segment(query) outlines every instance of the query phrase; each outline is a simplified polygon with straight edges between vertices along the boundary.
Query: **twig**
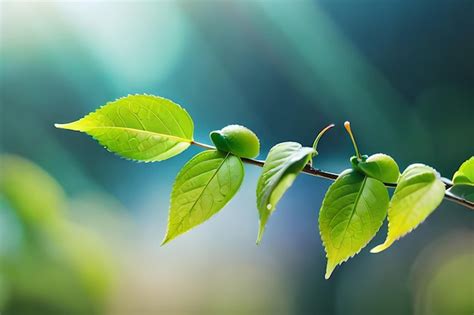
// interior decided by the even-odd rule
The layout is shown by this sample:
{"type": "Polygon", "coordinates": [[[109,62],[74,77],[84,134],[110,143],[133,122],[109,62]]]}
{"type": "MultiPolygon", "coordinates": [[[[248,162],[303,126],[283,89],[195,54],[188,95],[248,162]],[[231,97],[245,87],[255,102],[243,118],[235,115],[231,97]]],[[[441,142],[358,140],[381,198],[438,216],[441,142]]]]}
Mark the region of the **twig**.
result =
{"type": "MultiPolygon", "coordinates": [[[[316,169],[309,165],[306,165],[302,172],[303,173],[310,175],[327,179],[334,181],[338,178],[339,174],[334,173],[316,169]]],[[[446,191],[444,198],[473,210],[474,210],[474,203],[450,193],[451,192],[446,191]]],[[[259,160],[246,158],[242,158],[242,161],[245,163],[258,166],[263,167],[265,161],[259,160]]],[[[216,148],[212,146],[198,142],[192,141],[191,144],[195,145],[202,148],[210,150],[215,150],[216,148]]],[[[446,185],[446,189],[452,187],[452,184],[450,180],[445,178],[442,178],[443,183],[446,185]]],[[[395,183],[384,183],[385,187],[394,188],[398,185],[395,183]]]]}

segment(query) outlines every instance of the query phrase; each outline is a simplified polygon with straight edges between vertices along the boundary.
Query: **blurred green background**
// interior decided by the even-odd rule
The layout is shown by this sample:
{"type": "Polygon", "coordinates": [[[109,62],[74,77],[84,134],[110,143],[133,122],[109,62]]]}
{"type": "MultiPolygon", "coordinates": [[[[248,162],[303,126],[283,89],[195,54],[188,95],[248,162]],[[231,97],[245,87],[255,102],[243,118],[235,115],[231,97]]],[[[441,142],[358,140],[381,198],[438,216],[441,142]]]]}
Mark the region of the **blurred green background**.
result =
{"type": "MultiPolygon", "coordinates": [[[[338,125],[320,143],[316,167],[337,172],[348,167],[353,148],[341,125],[349,119],[364,154],[383,152],[395,157],[402,169],[412,162],[426,162],[448,178],[474,151],[474,1],[406,1],[216,1],[1,2],[0,109],[0,313],[5,314],[470,314],[474,313],[474,235],[473,212],[446,201],[414,232],[380,255],[369,254],[367,249],[337,269],[329,281],[324,280],[325,256],[317,228],[318,210],[329,181],[301,175],[272,215],[262,246],[255,246],[258,221],[255,199],[255,188],[260,169],[247,165],[245,181],[238,195],[214,218],[164,247],[159,246],[165,231],[169,196],[175,174],[198,149],[194,147],[170,161],[151,164],[129,162],[112,155],[83,134],[54,129],[53,123],[71,121],[118,97],[135,93],[148,93],[167,97],[184,106],[195,120],[197,141],[208,142],[208,132],[234,122],[247,126],[261,136],[263,159],[271,146],[280,141],[293,140],[310,146],[318,130],[332,121],[338,125]]],[[[385,225],[371,245],[384,240],[385,225]]]]}

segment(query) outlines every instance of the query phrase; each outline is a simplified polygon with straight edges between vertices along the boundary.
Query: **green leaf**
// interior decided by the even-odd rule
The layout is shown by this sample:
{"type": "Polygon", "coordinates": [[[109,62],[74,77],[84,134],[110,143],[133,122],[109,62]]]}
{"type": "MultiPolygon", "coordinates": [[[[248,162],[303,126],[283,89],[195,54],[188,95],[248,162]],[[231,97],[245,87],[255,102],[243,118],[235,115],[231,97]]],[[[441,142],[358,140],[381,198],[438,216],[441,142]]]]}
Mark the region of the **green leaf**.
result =
{"type": "Polygon", "coordinates": [[[302,147],[300,143],[292,142],[285,142],[276,145],[271,149],[264,164],[262,173],[257,184],[257,205],[259,212],[260,220],[259,231],[257,239],[257,244],[260,242],[268,219],[275,209],[276,205],[286,191],[292,184],[301,170],[302,170],[315,152],[314,148],[302,147]]]}
{"type": "Polygon", "coordinates": [[[378,153],[370,156],[364,161],[360,162],[357,166],[362,172],[368,176],[379,180],[386,183],[396,183],[400,175],[399,167],[392,157],[382,153],[378,153]]]}
{"type": "Polygon", "coordinates": [[[457,184],[453,186],[447,191],[451,194],[469,201],[474,203],[474,187],[473,185],[463,184],[457,184]]]}
{"type": "Polygon", "coordinates": [[[147,162],[160,161],[170,158],[180,153],[189,147],[193,139],[193,121],[186,111],[180,106],[167,99],[149,95],[131,95],[109,103],[79,120],[68,124],[55,124],[57,128],[73,130],[87,133],[95,139],[108,150],[128,159],[147,162]]]}
{"type": "Polygon", "coordinates": [[[388,234],[384,243],[372,249],[371,253],[378,253],[388,248],[398,239],[402,237],[414,229],[421,223],[436,209],[443,199],[445,191],[445,185],[441,180],[439,174],[431,167],[421,164],[411,164],[403,173],[400,178],[391,201],[388,212],[388,234]]]}
{"type": "Polygon", "coordinates": [[[454,175],[453,177],[453,181],[454,185],[463,184],[470,185],[474,186],[474,156],[473,156],[462,164],[459,169],[454,175]]]}
{"type": "Polygon", "coordinates": [[[448,191],[452,194],[467,200],[474,203],[474,157],[471,158],[464,162],[456,172],[453,177],[453,185],[448,191]]]}
{"type": "Polygon", "coordinates": [[[260,143],[258,137],[249,129],[243,126],[237,125],[229,125],[220,130],[217,130],[210,133],[210,138],[218,150],[225,152],[229,152],[240,157],[247,158],[254,158],[259,155],[260,147],[260,143]]]}
{"type": "Polygon", "coordinates": [[[186,164],[178,174],[172,189],[167,232],[162,245],[168,242],[179,235],[204,222],[225,206],[237,192],[242,182],[244,175],[244,170],[242,162],[240,158],[228,153],[212,150],[199,153],[190,160],[186,164]]]}
{"type": "Polygon", "coordinates": [[[349,169],[343,172],[339,177],[329,188],[323,201],[319,216],[319,227],[321,236],[327,255],[328,260],[325,278],[328,279],[336,266],[357,254],[375,235],[380,228],[386,215],[389,202],[389,197],[387,189],[381,181],[368,177],[356,170],[349,169]]]}

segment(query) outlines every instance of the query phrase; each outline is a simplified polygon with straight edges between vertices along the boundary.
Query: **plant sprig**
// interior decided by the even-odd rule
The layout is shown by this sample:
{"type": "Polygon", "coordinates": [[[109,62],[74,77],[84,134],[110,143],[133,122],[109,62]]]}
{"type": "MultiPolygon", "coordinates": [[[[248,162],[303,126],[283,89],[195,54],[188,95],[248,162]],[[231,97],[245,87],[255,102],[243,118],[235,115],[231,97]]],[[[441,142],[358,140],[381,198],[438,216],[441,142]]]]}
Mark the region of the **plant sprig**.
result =
{"type": "Polygon", "coordinates": [[[454,176],[452,182],[443,178],[431,167],[421,164],[411,164],[401,174],[394,159],[385,154],[361,155],[349,122],[343,123],[354,145],[355,155],[350,160],[350,168],[339,174],[328,172],[314,168],[313,158],[318,155],[317,146],[325,132],[334,127],[333,123],[325,128],[317,135],[312,147],[306,147],[296,142],[284,142],[273,146],[264,161],[253,159],[259,154],[260,140],[250,129],[237,125],[231,125],[209,134],[214,146],[194,141],[194,124],[189,114],[179,105],[167,99],[150,95],[130,95],[109,103],[79,120],[68,124],[55,124],[59,128],[68,129],[88,133],[108,150],[124,158],[142,162],[152,162],[166,160],[182,152],[192,145],[206,149],[189,160],[178,174],[172,189],[167,231],[163,244],[199,225],[221,210],[235,195],[239,189],[244,177],[243,163],[259,166],[263,168],[256,190],[257,207],[260,220],[257,243],[261,242],[264,230],[279,201],[301,172],[335,181],[327,191],[319,213],[319,229],[328,259],[326,274],[327,279],[337,266],[355,255],[370,242],[388,215],[389,227],[386,241],[370,251],[375,253],[386,249],[399,239],[414,229],[434,211],[444,198],[474,210],[474,156],[465,162],[454,176]],[[390,200],[387,188],[396,188],[390,200]]]}

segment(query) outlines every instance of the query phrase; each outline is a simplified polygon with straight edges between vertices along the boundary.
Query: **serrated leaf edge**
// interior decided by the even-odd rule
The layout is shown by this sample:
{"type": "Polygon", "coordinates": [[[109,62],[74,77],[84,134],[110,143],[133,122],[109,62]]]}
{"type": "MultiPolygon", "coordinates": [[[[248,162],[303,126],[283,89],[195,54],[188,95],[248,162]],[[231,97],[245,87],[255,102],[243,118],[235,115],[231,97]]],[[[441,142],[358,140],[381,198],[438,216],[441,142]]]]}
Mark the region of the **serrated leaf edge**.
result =
{"type": "MultiPolygon", "coordinates": [[[[428,218],[439,206],[444,198],[441,198],[438,204],[434,208],[426,217],[426,218],[421,221],[415,226],[406,232],[390,242],[387,242],[389,233],[387,231],[387,237],[385,241],[381,244],[376,246],[370,250],[370,253],[376,254],[381,252],[391,247],[394,243],[410,233],[417,228],[428,219],[428,218]]],[[[433,168],[427,165],[419,163],[415,163],[407,167],[407,169],[403,172],[405,172],[411,167],[417,167],[421,166],[430,168],[435,174],[435,178],[432,183],[438,181],[443,184],[444,188],[444,192],[446,192],[445,184],[441,181],[441,177],[439,173],[433,168]]],[[[390,231],[392,223],[389,218],[387,214],[388,227],[388,231],[390,231]]],[[[391,206],[392,201],[390,199],[389,210],[391,206]]],[[[392,198],[393,200],[393,195],[392,198]]]]}
{"type": "MultiPolygon", "coordinates": [[[[296,176],[297,177],[301,171],[306,165],[311,158],[314,153],[318,153],[312,148],[303,146],[299,143],[291,141],[286,142],[282,142],[275,145],[272,149],[276,147],[284,144],[294,142],[292,143],[297,144],[300,146],[297,150],[306,149],[310,149],[310,152],[302,157],[302,158],[297,160],[293,159],[284,170],[281,175],[278,179],[280,180],[286,176],[288,169],[292,167],[293,165],[302,161],[306,158],[307,162],[303,166],[298,172],[296,176]]],[[[260,244],[265,230],[266,225],[270,217],[276,209],[276,203],[269,213],[266,219],[263,221],[259,214],[259,228],[257,236],[256,243],[258,245],[260,244]]],[[[259,209],[259,197],[257,193],[257,209],[259,209]]],[[[287,191],[291,187],[294,181],[287,187],[287,191]]],[[[267,199],[271,198],[272,193],[270,193],[267,199]]],[[[263,175],[263,171],[259,178],[260,179],[263,175]]],[[[268,155],[265,161],[265,163],[268,159],[268,155]]],[[[258,188],[258,183],[257,186],[258,188]]],[[[285,192],[286,194],[286,189],[285,192]]]]}
{"type": "MultiPolygon", "coordinates": [[[[170,217],[171,206],[173,203],[173,192],[177,184],[176,179],[175,180],[172,187],[170,200],[170,204],[168,212],[168,216],[166,233],[164,238],[160,245],[163,246],[169,242],[177,237],[186,233],[198,226],[193,227],[184,232],[177,234],[172,237],[169,237],[169,230],[171,215],[170,217]]],[[[226,153],[226,154],[221,163],[215,171],[215,172],[206,184],[201,193],[192,206],[194,207],[204,191],[212,180],[217,174],[221,168],[230,156],[233,156],[237,158],[241,161],[242,170],[244,173],[243,165],[240,157],[234,155],[230,153],[226,153]]],[[[197,154],[184,164],[190,163],[197,158],[202,154],[208,152],[222,152],[217,150],[207,150],[197,154]]],[[[222,208],[211,216],[206,221],[210,219],[214,216],[230,202],[230,198],[222,207],[222,208]]],[[[237,190],[234,195],[238,192],[243,181],[244,176],[243,175],[239,184],[238,183],[239,188],[237,190]]],[[[176,178],[180,177],[182,168],[178,174],[177,174],[176,178]]]]}
{"type": "Polygon", "coordinates": [[[184,143],[189,143],[188,147],[187,147],[180,152],[185,151],[191,145],[194,140],[194,122],[192,118],[185,108],[179,104],[167,98],[151,94],[143,93],[145,94],[140,94],[129,94],[127,95],[108,102],[89,113],[77,120],[69,123],[60,124],[55,122],[54,127],[61,129],[76,131],[87,134],[109,152],[110,152],[122,159],[138,163],[148,163],[159,162],[152,158],[145,160],[141,160],[125,157],[117,153],[110,150],[107,146],[100,142],[97,137],[86,133],[92,129],[99,129],[103,128],[128,130],[140,133],[147,133],[162,137],[171,139],[175,139],[179,142],[184,143]],[[191,139],[187,139],[170,135],[162,134],[143,130],[124,127],[95,127],[84,130],[70,128],[70,126],[96,113],[105,107],[109,105],[118,101],[123,100],[131,96],[142,96],[155,98],[171,102],[185,112],[189,119],[191,123],[193,131],[193,135],[191,139]]]}
{"type": "MultiPolygon", "coordinates": [[[[336,268],[337,267],[341,265],[358,254],[371,242],[382,226],[384,221],[385,221],[385,217],[379,227],[374,233],[370,239],[356,252],[346,258],[335,265],[334,265],[330,271],[328,271],[328,264],[326,267],[325,279],[328,280],[336,268]]],[[[329,262],[329,258],[326,245],[327,243],[325,239],[322,234],[321,229],[319,229],[319,234],[326,254],[325,256],[328,262],[329,262]]],[[[331,186],[335,184],[337,180],[338,179],[342,176],[351,171],[356,171],[351,169],[346,169],[345,171],[341,172],[341,173],[336,180],[335,182],[330,185],[331,186]]],[[[371,178],[371,179],[379,182],[383,184],[384,183],[379,180],[374,178],[371,178]]],[[[365,181],[368,177],[369,178],[366,174],[361,174],[365,177],[365,181]]],[[[320,214],[318,217],[318,223],[319,225],[320,218],[320,214]]],[[[326,195],[323,200],[323,204],[326,197],[326,195]]]]}

